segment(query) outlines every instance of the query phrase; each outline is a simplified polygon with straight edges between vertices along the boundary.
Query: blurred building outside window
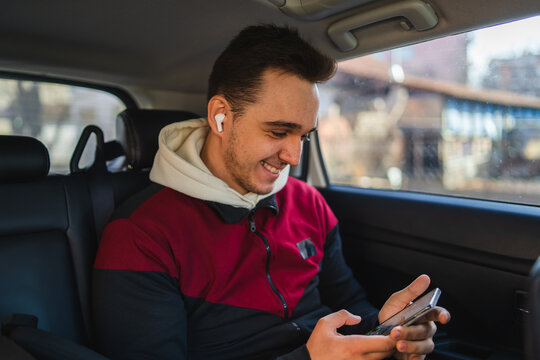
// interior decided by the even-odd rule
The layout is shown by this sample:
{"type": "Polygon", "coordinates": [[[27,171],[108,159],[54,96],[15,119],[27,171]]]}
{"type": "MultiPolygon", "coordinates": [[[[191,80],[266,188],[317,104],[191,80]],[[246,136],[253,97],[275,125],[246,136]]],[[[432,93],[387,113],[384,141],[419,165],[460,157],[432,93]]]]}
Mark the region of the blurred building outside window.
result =
{"type": "Polygon", "coordinates": [[[416,191],[540,205],[540,37],[540,17],[528,19],[366,56],[341,62],[336,77],[320,87],[321,99],[318,131],[327,172],[332,183],[372,188],[416,191]]]}
{"type": "MultiPolygon", "coordinates": [[[[51,162],[51,173],[68,173],[71,156],[84,127],[91,124],[99,126],[103,130],[106,142],[115,139],[115,123],[116,115],[126,107],[116,96],[103,91],[76,86],[23,80],[0,79],[0,135],[19,135],[35,137],[41,140],[48,149],[51,162]]],[[[93,161],[93,153],[85,151],[81,164],[93,161]]]]}

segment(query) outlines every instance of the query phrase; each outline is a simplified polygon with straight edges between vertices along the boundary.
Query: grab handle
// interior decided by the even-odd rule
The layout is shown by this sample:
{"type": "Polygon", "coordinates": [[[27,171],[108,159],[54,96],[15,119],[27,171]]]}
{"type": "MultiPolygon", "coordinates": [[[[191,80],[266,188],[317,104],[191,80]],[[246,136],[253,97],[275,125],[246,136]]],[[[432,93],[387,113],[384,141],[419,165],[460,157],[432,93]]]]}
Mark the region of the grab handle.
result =
{"type": "MultiPolygon", "coordinates": [[[[436,26],[438,22],[438,18],[430,5],[419,0],[404,0],[382,7],[373,9],[338,21],[332,24],[328,30],[328,35],[337,47],[343,52],[352,50],[357,47],[358,43],[357,39],[350,31],[392,18],[399,17],[405,17],[417,31],[422,31],[430,29],[436,26]]],[[[404,24],[407,31],[407,24],[404,24]]]]}

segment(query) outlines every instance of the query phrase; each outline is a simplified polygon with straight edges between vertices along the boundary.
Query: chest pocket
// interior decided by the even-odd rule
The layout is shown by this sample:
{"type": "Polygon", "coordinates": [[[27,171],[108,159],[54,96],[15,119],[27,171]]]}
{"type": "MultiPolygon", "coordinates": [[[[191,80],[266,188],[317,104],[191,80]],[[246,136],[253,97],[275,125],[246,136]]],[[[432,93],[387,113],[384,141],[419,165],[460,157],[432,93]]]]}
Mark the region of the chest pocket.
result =
{"type": "Polygon", "coordinates": [[[317,254],[317,251],[315,246],[311,240],[312,239],[308,238],[302,241],[301,241],[296,244],[298,248],[303,259],[305,260],[308,258],[317,254]]]}

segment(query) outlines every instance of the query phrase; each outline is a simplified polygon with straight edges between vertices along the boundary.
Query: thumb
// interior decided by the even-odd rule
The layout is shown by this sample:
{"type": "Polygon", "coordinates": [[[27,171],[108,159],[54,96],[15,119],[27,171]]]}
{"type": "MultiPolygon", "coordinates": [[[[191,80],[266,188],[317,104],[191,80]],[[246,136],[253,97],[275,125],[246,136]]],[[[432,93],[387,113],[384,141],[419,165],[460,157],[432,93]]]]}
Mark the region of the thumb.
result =
{"type": "Polygon", "coordinates": [[[430,279],[428,275],[424,274],[416,278],[413,282],[403,289],[393,294],[390,298],[396,298],[391,300],[408,305],[412,301],[425,292],[428,288],[430,284],[430,279]]]}
{"type": "Polygon", "coordinates": [[[428,275],[423,274],[416,278],[413,282],[403,289],[391,295],[382,308],[379,314],[379,320],[383,321],[396,313],[401,310],[420,295],[426,291],[430,283],[430,279],[428,275]]]}
{"type": "Polygon", "coordinates": [[[344,325],[355,325],[361,322],[361,317],[353,314],[348,311],[343,309],[337,312],[328,315],[320,319],[327,327],[334,330],[339,328],[344,325]]]}

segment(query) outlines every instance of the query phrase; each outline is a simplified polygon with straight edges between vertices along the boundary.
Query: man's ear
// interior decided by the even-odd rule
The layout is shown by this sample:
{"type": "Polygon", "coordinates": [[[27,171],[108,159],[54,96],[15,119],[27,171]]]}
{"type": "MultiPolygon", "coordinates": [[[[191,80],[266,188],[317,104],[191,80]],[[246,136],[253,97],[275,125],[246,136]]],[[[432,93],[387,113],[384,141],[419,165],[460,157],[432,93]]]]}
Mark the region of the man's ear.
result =
{"type": "Polygon", "coordinates": [[[208,121],[212,132],[217,135],[221,136],[224,128],[230,124],[232,119],[229,119],[232,115],[229,104],[223,96],[219,95],[215,95],[208,101],[208,121]]]}

